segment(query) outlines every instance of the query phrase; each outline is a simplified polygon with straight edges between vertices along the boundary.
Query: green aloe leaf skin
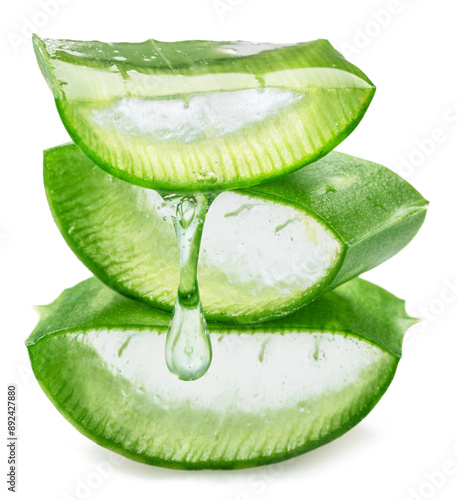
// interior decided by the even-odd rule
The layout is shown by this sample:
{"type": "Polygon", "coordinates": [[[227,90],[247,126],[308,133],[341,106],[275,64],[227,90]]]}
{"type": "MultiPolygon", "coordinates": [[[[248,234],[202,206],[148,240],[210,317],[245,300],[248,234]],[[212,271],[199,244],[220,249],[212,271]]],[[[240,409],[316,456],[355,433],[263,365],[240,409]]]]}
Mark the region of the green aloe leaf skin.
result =
{"type": "Polygon", "coordinates": [[[110,43],[44,39],[34,36],[34,47],[40,67],[53,93],[60,116],[74,142],[98,165],[113,175],[140,186],[183,193],[221,190],[257,184],[295,170],[325,155],[351,133],[363,116],[376,90],[368,78],[324,40],[288,45],[259,44],[244,42],[191,41],[168,43],[151,40],[141,43],[110,43]]]}
{"type": "MultiPolygon", "coordinates": [[[[289,313],[339,285],[378,265],[400,251],[416,234],[425,218],[427,202],[413,187],[385,167],[347,155],[333,152],[317,162],[277,180],[245,189],[230,191],[219,195],[210,208],[205,225],[199,263],[199,284],[205,315],[212,320],[243,323],[264,320],[289,313]]],[[[47,196],[54,219],[68,244],[89,269],[107,285],[124,294],[165,310],[172,310],[178,287],[179,267],[177,245],[167,207],[155,191],[131,185],[108,175],[92,163],[75,145],[69,144],[44,151],[44,177],[47,196]]]]}
{"type": "Polygon", "coordinates": [[[166,330],[170,318],[168,314],[122,296],[108,288],[94,277],[66,291],[51,305],[40,308],[41,320],[26,342],[35,376],[54,405],[77,429],[100,445],[140,462],[174,468],[196,469],[209,468],[242,468],[280,461],[308,451],[338,437],[362,420],[378,401],[391,382],[401,355],[401,346],[404,333],[415,321],[406,314],[403,302],[379,287],[359,279],[348,282],[292,315],[269,323],[232,327],[218,323],[209,325],[214,348],[213,364],[203,378],[191,383],[181,382],[167,371],[163,354],[166,330]]]}

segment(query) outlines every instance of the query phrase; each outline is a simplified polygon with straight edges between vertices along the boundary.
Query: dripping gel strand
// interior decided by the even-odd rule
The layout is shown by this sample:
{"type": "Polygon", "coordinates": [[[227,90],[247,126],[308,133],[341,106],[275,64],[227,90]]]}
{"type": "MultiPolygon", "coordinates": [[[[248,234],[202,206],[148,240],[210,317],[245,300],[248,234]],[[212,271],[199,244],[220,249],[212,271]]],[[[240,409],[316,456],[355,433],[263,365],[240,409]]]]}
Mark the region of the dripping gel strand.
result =
{"type": "Polygon", "coordinates": [[[200,298],[197,276],[198,259],[203,227],[210,201],[206,195],[201,194],[195,195],[171,195],[164,198],[170,209],[178,245],[180,266],[180,278],[177,296],[166,339],[165,356],[168,369],[181,380],[190,381],[198,379],[205,374],[211,364],[212,354],[210,338],[200,298]]]}

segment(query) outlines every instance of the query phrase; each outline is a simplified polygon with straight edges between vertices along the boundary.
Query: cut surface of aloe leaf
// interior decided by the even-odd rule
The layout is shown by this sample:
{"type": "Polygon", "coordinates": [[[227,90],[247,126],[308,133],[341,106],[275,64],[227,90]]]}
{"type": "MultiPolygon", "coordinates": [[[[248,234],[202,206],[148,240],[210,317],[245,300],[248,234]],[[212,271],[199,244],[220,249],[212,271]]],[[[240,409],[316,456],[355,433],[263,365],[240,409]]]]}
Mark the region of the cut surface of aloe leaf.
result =
{"type": "MultiPolygon", "coordinates": [[[[427,203],[415,189],[385,167],[333,151],[323,159],[283,178],[250,188],[228,191],[219,195],[210,207],[203,232],[198,271],[201,298],[206,317],[227,322],[244,322],[262,320],[285,314],[312,300],[317,296],[385,261],[404,247],[420,228],[425,216],[427,203]]],[[[177,292],[179,273],[178,251],[170,216],[162,199],[155,191],[131,185],[108,175],[96,166],[74,145],[68,144],[45,151],[44,174],[47,197],[55,220],[67,242],[79,258],[104,282],[118,291],[160,308],[171,311],[177,292]]]]}
{"type": "Polygon", "coordinates": [[[294,170],[324,155],[348,136],[362,118],[374,94],[374,86],[362,72],[350,63],[325,40],[289,45],[258,44],[246,42],[187,41],[170,43],[151,40],[141,43],[110,43],[44,39],[34,36],[34,45],[40,67],[52,91],[62,120],[72,138],[95,163],[114,175],[141,186],[177,192],[211,191],[256,184],[294,170]]]}
{"type": "Polygon", "coordinates": [[[182,382],[168,372],[163,353],[169,315],[122,296],[106,287],[95,277],[66,290],[53,304],[40,309],[42,318],[27,342],[34,373],[46,394],[63,415],[84,434],[99,444],[135,460],[161,466],[192,469],[207,468],[241,468],[279,461],[302,453],[334,439],[358,423],[375,405],[392,380],[400,357],[403,334],[415,321],[405,313],[404,302],[378,287],[360,279],[355,279],[320,298],[293,315],[254,327],[248,325],[235,328],[220,324],[209,324],[214,351],[213,364],[199,381],[182,382]]]}

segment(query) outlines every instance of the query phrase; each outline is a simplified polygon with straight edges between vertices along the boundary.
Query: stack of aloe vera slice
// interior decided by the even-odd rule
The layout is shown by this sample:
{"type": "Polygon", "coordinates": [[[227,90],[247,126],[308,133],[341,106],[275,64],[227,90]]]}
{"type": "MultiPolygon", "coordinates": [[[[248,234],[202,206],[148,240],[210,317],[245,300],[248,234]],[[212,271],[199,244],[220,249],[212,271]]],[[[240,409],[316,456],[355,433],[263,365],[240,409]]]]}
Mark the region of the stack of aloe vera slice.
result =
{"type": "MultiPolygon", "coordinates": [[[[423,223],[428,203],[412,186],[382,165],[332,151],[357,126],[375,93],[371,81],[323,40],[293,45],[197,41],[166,43],[154,41],[115,44],[34,38],[34,44],[40,67],[52,91],[63,122],[74,142],[44,152],[44,181],[51,212],[68,245],[96,276],[65,291],[52,304],[39,308],[41,319],[26,343],[36,378],[52,402],[71,423],[95,442],[135,460],[160,466],[193,469],[247,467],[284,460],[326,443],[352,428],[373,408],[391,382],[400,358],[403,333],[416,321],[406,314],[403,301],[357,276],[387,260],[408,244],[423,223]],[[213,358],[208,370],[191,382],[179,380],[167,368],[164,351],[173,305],[183,289],[183,251],[177,241],[193,223],[197,227],[184,251],[198,259],[198,280],[190,281],[208,319],[207,344],[212,346],[213,358]],[[202,198],[209,212],[196,223],[182,203],[202,198]],[[182,210],[181,230],[175,219],[182,210]]],[[[199,322],[207,327],[200,307],[199,322]]]]}

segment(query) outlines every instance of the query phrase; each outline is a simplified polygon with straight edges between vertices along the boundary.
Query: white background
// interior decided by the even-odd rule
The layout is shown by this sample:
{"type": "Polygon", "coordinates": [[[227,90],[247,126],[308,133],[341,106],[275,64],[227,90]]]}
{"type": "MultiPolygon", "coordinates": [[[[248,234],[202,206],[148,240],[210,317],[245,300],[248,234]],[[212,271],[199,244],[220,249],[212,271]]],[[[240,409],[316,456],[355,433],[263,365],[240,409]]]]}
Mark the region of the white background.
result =
{"type": "MultiPolygon", "coordinates": [[[[312,1],[296,0],[73,0],[11,1],[1,3],[1,78],[0,283],[2,380],[0,398],[5,401],[8,382],[18,384],[19,444],[18,491],[14,498],[41,500],[153,498],[231,500],[290,499],[413,500],[428,498],[449,500],[457,498],[457,342],[456,331],[457,278],[456,197],[457,171],[457,11],[453,0],[318,0],[312,1]],[[277,466],[230,472],[192,472],[164,470],[124,460],[87,491],[77,490],[81,482],[93,482],[99,466],[116,456],[81,436],[54,408],[31,375],[24,341],[38,320],[31,306],[50,302],[65,288],[90,275],[65,244],[52,220],[45,198],[41,174],[42,150],[69,140],[54,107],[52,97],[36,65],[28,33],[33,23],[37,32],[46,37],[124,41],[194,39],[249,40],[271,42],[296,42],[325,37],[364,71],[379,88],[373,102],[359,128],[337,149],[384,164],[405,176],[431,203],[427,219],[420,233],[405,250],[366,276],[407,301],[408,311],[426,319],[407,334],[402,360],[393,384],[372,413],[352,431],[327,446],[277,466]],[[44,14],[46,1],[51,14],[44,14]]],[[[5,436],[1,451],[1,495],[6,491],[6,408],[3,402],[0,435],[5,436]]]]}

